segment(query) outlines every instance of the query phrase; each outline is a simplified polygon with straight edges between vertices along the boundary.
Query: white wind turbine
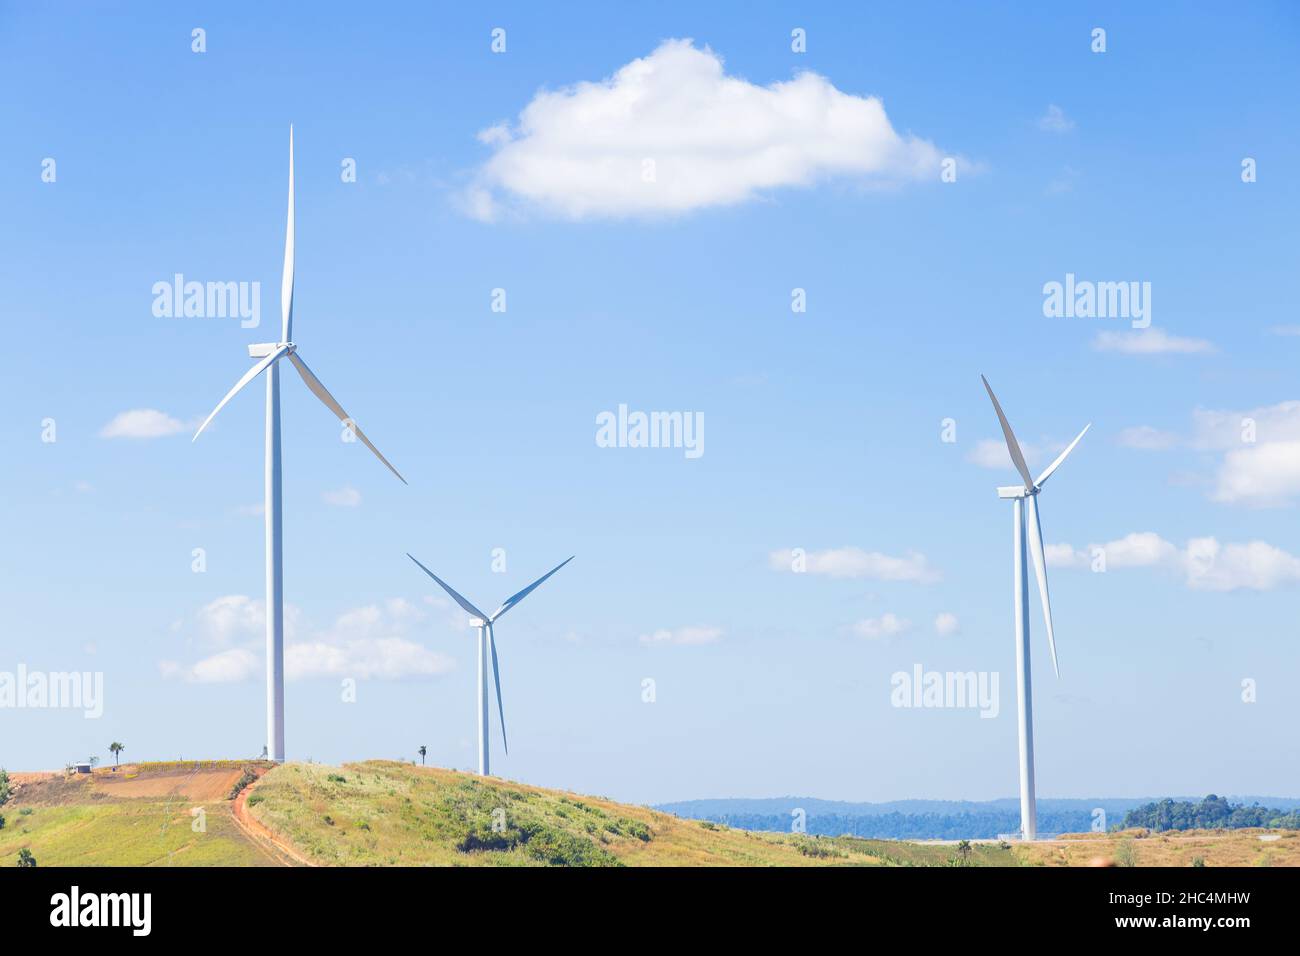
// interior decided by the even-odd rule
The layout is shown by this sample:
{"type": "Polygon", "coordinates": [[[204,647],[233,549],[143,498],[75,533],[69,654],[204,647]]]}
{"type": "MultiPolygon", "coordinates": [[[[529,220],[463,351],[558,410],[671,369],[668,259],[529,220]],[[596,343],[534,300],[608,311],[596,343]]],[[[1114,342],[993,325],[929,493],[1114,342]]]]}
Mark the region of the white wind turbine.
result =
{"type": "Polygon", "coordinates": [[[1037,498],[1046,480],[1053,474],[1090,428],[1090,423],[1036,479],[1032,478],[1017,440],[986,378],[980,376],[996,411],[1011,459],[1024,481],[1023,486],[1004,486],[997,489],[999,498],[1014,500],[1013,535],[1014,597],[1018,706],[1020,802],[1022,839],[1029,841],[1036,839],[1036,817],[1032,717],[1031,658],[1029,640],[1029,604],[1027,570],[1025,558],[1027,541],[1034,565],[1054,671],[1059,676],[1037,498]]]}
{"type": "Polygon", "coordinates": [[[285,249],[281,288],[282,334],[279,342],[248,346],[249,356],[259,359],[223,398],[193,436],[195,441],[221,409],[240,391],[261,373],[266,370],[265,513],[267,638],[267,745],[269,759],[279,762],[285,759],[284,732],[284,672],[281,489],[281,463],[279,359],[287,357],[309,388],[344,424],[350,433],[361,440],[405,485],[405,480],[374,446],[302,360],[292,339],[294,276],[294,209],[293,130],[290,126],[288,207],[285,249]]]}
{"type": "Polygon", "coordinates": [[[416,559],[408,553],[408,557],[422,570],[439,585],[471,616],[470,625],[478,630],[478,728],[479,774],[485,776],[489,774],[489,740],[488,727],[489,717],[486,660],[489,648],[490,652],[504,748],[508,755],[508,749],[499,676],[498,661],[494,638],[493,625],[495,621],[572,560],[573,555],[522,590],[511,596],[491,616],[482,612],[416,559]]]}

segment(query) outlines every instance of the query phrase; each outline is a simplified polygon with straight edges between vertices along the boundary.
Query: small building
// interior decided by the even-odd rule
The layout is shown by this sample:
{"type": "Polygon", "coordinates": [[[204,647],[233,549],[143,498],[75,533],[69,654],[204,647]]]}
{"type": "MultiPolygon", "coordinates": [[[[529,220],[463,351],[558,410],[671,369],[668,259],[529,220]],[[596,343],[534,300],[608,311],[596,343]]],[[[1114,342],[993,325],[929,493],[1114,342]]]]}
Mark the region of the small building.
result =
{"type": "Polygon", "coordinates": [[[79,762],[74,765],[76,774],[91,774],[91,764],[88,762],[79,762]]]}

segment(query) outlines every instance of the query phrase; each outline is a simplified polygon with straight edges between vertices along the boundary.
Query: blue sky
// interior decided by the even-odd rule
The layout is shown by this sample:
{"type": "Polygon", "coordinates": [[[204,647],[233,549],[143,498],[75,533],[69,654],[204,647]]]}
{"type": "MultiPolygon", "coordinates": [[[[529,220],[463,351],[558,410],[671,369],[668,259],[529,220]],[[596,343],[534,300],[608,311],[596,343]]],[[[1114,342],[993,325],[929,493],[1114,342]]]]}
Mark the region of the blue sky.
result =
{"type": "Polygon", "coordinates": [[[424,743],[431,763],[468,768],[475,758],[473,633],[403,554],[409,550],[478,604],[501,600],[572,553],[578,558],[497,626],[511,755],[494,740],[494,770],[517,779],[637,801],[793,794],[861,800],[1009,797],[1016,785],[1009,506],[993,490],[1014,480],[978,375],[987,373],[1022,440],[1046,459],[1089,421],[1094,427],[1042,496],[1062,678],[1053,677],[1033,604],[1038,791],[1045,796],[1297,792],[1300,439],[1295,295],[1298,17],[1287,5],[1187,6],[1175,17],[1128,9],[958,5],[848,12],[746,5],[456,9],[327,7],[309,17],[254,6],[0,6],[0,258],[4,561],[0,670],[102,671],[105,701],[98,721],[69,710],[0,710],[0,764],[19,770],[58,766],[123,740],[134,759],[256,754],[265,736],[258,605],[262,591],[262,389],[241,393],[197,444],[187,437],[248,365],[246,345],[277,338],[288,124],[295,123],[298,233],[294,338],[314,370],[411,483],[402,487],[284,370],[286,596],[309,674],[288,682],[287,739],[291,759],[409,758],[424,743]],[[683,208],[597,187],[638,123],[581,107],[617,103],[620,69],[647,57],[666,88],[660,186],[691,185],[683,208]],[[892,708],[890,676],[913,668],[1000,673],[1001,714],[892,708]],[[1042,286],[1065,278],[1151,283],[1153,333],[1121,319],[1045,318],[1042,286]],[[261,282],[261,328],[231,318],[156,318],[151,287],[178,272],[197,281],[261,282]],[[702,413],[705,453],[596,446],[596,415],[619,407],[702,413]],[[883,102],[887,134],[856,141],[816,112],[817,94],[883,102]],[[718,56],[734,97],[710,115],[699,75],[656,58],[668,39],[697,67],[718,56]],[[803,71],[817,75],[760,136],[745,119],[803,71]],[[159,412],[161,437],[102,437],[117,415],[159,412]],[[201,680],[195,666],[222,654],[260,665],[201,680]],[[823,574],[784,571],[779,552],[803,547],[823,574]],[[941,182],[929,159],[957,157],[958,181],[941,182]],[[551,94],[532,127],[518,119],[541,90],[551,94]],[[1106,573],[1086,568],[1093,544],[1106,547],[1106,573]],[[357,702],[341,702],[340,680],[358,678],[357,702]],[[1106,29],[1107,52],[1090,52],[1092,28],[1106,29]],[[807,53],[791,52],[792,29],[806,30],[807,53]],[[557,174],[548,143],[575,165],[557,174]]]}

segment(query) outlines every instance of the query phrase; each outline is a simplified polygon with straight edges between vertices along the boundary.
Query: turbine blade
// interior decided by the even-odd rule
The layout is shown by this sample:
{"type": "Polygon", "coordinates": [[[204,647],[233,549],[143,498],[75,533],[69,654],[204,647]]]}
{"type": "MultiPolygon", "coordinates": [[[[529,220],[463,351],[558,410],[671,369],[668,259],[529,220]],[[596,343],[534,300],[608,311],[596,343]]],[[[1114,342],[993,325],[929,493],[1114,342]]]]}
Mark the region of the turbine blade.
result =
{"type": "Polygon", "coordinates": [[[1090,422],[1069,445],[1064,450],[1043,472],[1038,478],[1036,484],[1040,487],[1054,472],[1066,458],[1090,428],[1090,422]]]}
{"type": "Polygon", "coordinates": [[[487,616],[473,605],[466,599],[438,577],[409,553],[406,555],[431,578],[437,583],[468,613],[477,618],[486,622],[488,620],[487,616]]]}
{"type": "Polygon", "coordinates": [[[241,390],[287,351],[287,346],[282,345],[276,351],[265,357],[249,369],[225,396],[198,429],[191,440],[195,441],[208,425],[225,405],[241,390]]]}
{"type": "Polygon", "coordinates": [[[511,596],[494,613],[488,620],[493,622],[518,603],[555,573],[572,560],[573,556],[563,562],[524,589],[511,596]]]}
{"type": "Polygon", "coordinates": [[[508,755],[508,746],[499,673],[498,659],[493,630],[490,623],[487,626],[487,630],[492,660],[493,673],[495,684],[504,750],[508,755]]]}
{"type": "Polygon", "coordinates": [[[983,383],[996,411],[1012,461],[1024,480],[1026,491],[1032,490],[1035,486],[1019,445],[998,401],[985,377],[981,375],[983,383]]]}
{"type": "Polygon", "coordinates": [[[290,342],[292,331],[292,314],[294,283],[295,211],[294,188],[294,166],[293,129],[292,124],[290,129],[288,206],[284,262],[283,264],[281,298],[282,312],[282,342],[290,342]]]}
{"type": "Polygon", "coordinates": [[[1030,523],[1028,535],[1039,591],[1051,656],[1055,673],[1059,679],[1059,669],[1055,644],[1048,584],[1046,575],[1045,556],[1036,495],[1028,495],[1027,500],[1030,523]]]}
{"type": "Polygon", "coordinates": [[[322,384],[301,359],[296,352],[290,352],[289,358],[307,386],[341,421],[349,426],[353,432],[396,477],[405,484],[407,483],[400,473],[396,470],[371,442],[322,384]]]}

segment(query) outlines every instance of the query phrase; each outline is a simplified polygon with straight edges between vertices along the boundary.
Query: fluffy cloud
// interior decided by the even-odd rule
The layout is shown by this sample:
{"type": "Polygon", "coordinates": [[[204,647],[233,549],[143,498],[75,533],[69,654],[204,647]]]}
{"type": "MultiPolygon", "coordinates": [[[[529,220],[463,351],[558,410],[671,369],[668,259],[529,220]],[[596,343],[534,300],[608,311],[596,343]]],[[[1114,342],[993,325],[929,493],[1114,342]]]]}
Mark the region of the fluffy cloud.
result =
{"type": "Polygon", "coordinates": [[[1196,450],[1224,453],[1217,470],[1210,495],[1214,501],[1257,507],[1274,507],[1289,504],[1300,492],[1300,401],[1286,401],[1242,411],[1196,409],[1193,413],[1193,433],[1189,445],[1196,450]]]}
{"type": "Polygon", "coordinates": [[[929,583],[939,580],[941,575],[929,565],[927,558],[922,553],[910,552],[901,558],[876,552],[867,552],[854,546],[846,546],[842,548],[796,553],[798,549],[784,549],[769,553],[769,566],[776,571],[794,571],[801,565],[806,573],[846,579],[863,578],[887,581],[909,581],[929,583]]]}
{"type": "Polygon", "coordinates": [[[942,612],[936,616],[934,623],[934,627],[937,634],[941,636],[950,636],[956,634],[959,630],[959,620],[955,614],[948,612],[942,612]]]}
{"type": "Polygon", "coordinates": [[[99,437],[109,439],[123,438],[132,439],[149,439],[172,436],[188,429],[185,424],[161,411],[153,409],[134,409],[119,413],[100,430],[99,437]]]}
{"type": "Polygon", "coordinates": [[[641,643],[649,645],[695,645],[713,643],[721,639],[724,633],[722,628],[710,626],[697,625],[670,629],[660,629],[648,634],[641,635],[639,639],[641,643]]]}
{"type": "Polygon", "coordinates": [[[1244,447],[1226,454],[1219,468],[1211,496],[1216,501],[1231,504],[1241,503],[1254,507],[1272,507],[1286,504],[1300,492],[1300,442],[1290,441],[1268,443],[1244,447]]]}
{"type": "Polygon", "coordinates": [[[480,132],[478,139],[494,150],[464,198],[467,213],[488,221],[501,213],[503,199],[565,218],[660,216],[740,203],[779,187],[806,186],[826,177],[841,176],[871,182],[938,178],[942,156],[932,143],[895,132],[879,99],[843,93],[818,74],[803,72],[792,80],[760,86],[726,73],[719,55],[682,39],[666,41],[649,55],[626,64],[608,79],[537,94],[521,113],[516,125],[498,124],[480,132]]]}
{"type": "MultiPolygon", "coordinates": [[[[393,599],[383,604],[360,607],[344,612],[331,627],[299,639],[294,636],[301,629],[298,609],[286,605],[285,677],[293,680],[327,676],[352,677],[359,679],[397,679],[446,673],[455,665],[449,656],[430,650],[404,636],[407,629],[425,619],[424,611],[404,599],[393,599]]],[[[160,665],[163,676],[199,683],[233,682],[264,675],[264,652],[260,641],[265,632],[265,603],[242,595],[229,595],[208,603],[196,615],[196,631],[201,641],[219,645],[234,644],[188,665],[166,660],[160,665]]]]}
{"type": "Polygon", "coordinates": [[[900,635],[910,630],[912,626],[911,622],[892,613],[886,613],[878,618],[861,620],[854,625],[854,632],[862,637],[873,640],[900,635]]]}
{"type": "Polygon", "coordinates": [[[1300,495],[1300,401],[1292,400],[1245,410],[1195,409],[1190,436],[1184,437],[1147,426],[1136,426],[1120,432],[1119,443],[1127,447],[1160,450],[1182,446],[1197,451],[1223,453],[1212,481],[1209,496],[1217,502],[1255,507],[1275,507],[1289,504],[1300,495]]]}
{"type": "Polygon", "coordinates": [[[1142,567],[1163,568],[1180,574],[1189,589],[1222,592],[1244,589],[1264,591],[1300,582],[1300,559],[1264,541],[1223,544],[1211,536],[1190,539],[1182,550],[1153,532],[1132,533],[1123,538],[1077,550],[1067,544],[1050,545],[1045,549],[1049,565],[1081,569],[1091,567],[1098,549],[1104,553],[1106,570],[1142,567]]]}
{"type": "Polygon", "coordinates": [[[1300,441],[1300,401],[1285,401],[1277,404],[1241,411],[1196,409],[1193,413],[1193,444],[1197,449],[1223,451],[1242,448],[1249,438],[1261,444],[1290,441],[1300,441]]]}
{"type": "Polygon", "coordinates": [[[1216,351],[1215,346],[1207,340],[1196,338],[1173,336],[1156,326],[1137,331],[1127,332],[1103,331],[1094,338],[1093,347],[1097,350],[1133,355],[1190,354],[1208,354],[1216,351]]]}

